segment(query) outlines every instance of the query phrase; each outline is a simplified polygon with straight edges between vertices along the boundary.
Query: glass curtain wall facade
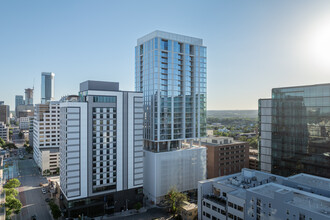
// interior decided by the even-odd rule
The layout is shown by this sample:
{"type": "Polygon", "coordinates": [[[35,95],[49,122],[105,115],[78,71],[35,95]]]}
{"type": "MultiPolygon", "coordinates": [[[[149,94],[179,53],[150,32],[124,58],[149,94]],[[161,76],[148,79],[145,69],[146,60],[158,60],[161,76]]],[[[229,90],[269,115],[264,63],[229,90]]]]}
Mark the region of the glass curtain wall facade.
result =
{"type": "Polygon", "coordinates": [[[180,148],[181,144],[180,140],[197,139],[206,135],[206,47],[201,44],[203,40],[164,32],[156,31],[138,40],[138,44],[135,49],[135,85],[136,91],[143,92],[144,96],[144,110],[145,114],[144,123],[145,133],[144,131],[145,147],[148,149],[156,152],[180,148]]]}
{"type": "MultiPolygon", "coordinates": [[[[302,172],[329,178],[330,174],[329,170],[330,166],[330,84],[317,85],[285,88],[276,88],[272,90],[271,109],[271,172],[278,175],[287,176],[302,172]]],[[[261,121],[262,114],[259,107],[259,121],[261,121]]],[[[261,151],[263,151],[263,144],[260,143],[261,151]]]]}
{"type": "Polygon", "coordinates": [[[54,81],[55,74],[50,72],[44,72],[42,73],[41,82],[41,103],[43,104],[47,102],[47,101],[51,101],[54,100],[55,92],[55,79],[54,81]]]}

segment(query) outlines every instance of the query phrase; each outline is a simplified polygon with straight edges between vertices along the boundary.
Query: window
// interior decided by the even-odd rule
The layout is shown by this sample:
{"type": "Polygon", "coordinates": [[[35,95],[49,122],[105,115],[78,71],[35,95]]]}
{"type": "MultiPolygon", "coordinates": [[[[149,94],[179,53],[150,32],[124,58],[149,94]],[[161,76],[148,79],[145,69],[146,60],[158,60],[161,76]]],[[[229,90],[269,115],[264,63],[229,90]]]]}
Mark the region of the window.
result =
{"type": "Polygon", "coordinates": [[[259,199],[257,199],[257,206],[260,206],[261,204],[261,200],[259,199]]]}
{"type": "Polygon", "coordinates": [[[300,213],[299,214],[299,220],[305,220],[305,215],[300,213]]]}
{"type": "Polygon", "coordinates": [[[116,96],[93,96],[93,102],[104,103],[116,103],[117,99],[116,101],[116,96]]]}

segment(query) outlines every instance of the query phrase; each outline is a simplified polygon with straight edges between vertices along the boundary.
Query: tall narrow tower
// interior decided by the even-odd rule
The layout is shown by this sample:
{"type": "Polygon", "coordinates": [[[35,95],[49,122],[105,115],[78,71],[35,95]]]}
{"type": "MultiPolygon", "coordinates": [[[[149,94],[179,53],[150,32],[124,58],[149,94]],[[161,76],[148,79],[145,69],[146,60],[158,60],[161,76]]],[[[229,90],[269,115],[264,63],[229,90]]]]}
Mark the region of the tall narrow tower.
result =
{"type": "Polygon", "coordinates": [[[136,60],[136,67],[135,71],[136,79],[136,90],[144,92],[145,120],[145,145],[148,149],[156,151],[169,151],[172,149],[177,149],[181,147],[181,141],[197,139],[206,135],[206,48],[203,44],[202,39],[185,36],[159,31],[155,31],[137,40],[135,52],[136,60]]]}
{"type": "Polygon", "coordinates": [[[202,155],[207,151],[200,147],[192,148],[193,140],[197,140],[206,135],[206,48],[203,44],[202,39],[159,31],[155,31],[137,40],[137,45],[135,49],[135,61],[136,65],[135,72],[135,84],[136,90],[144,93],[144,136],[145,156],[144,187],[145,193],[149,198],[155,202],[160,201],[161,197],[165,195],[170,187],[174,185],[181,191],[191,190],[197,187],[197,181],[205,178],[206,169],[205,160],[202,155]],[[182,168],[187,165],[191,170],[182,168]],[[191,148],[183,152],[183,148],[191,148]],[[157,166],[152,162],[161,163],[157,166]],[[195,156],[200,153],[200,157],[195,156]],[[186,177],[186,173],[191,175],[186,177]],[[148,170],[151,166],[153,169],[148,170]],[[175,171],[173,174],[172,167],[175,171]]]}
{"type": "Polygon", "coordinates": [[[50,72],[42,72],[41,79],[41,103],[44,104],[49,101],[54,101],[55,91],[54,87],[55,87],[54,79],[55,75],[54,73],[50,72]]]}
{"type": "Polygon", "coordinates": [[[25,105],[33,105],[33,93],[34,89],[28,88],[26,89],[25,90],[25,105]]]}

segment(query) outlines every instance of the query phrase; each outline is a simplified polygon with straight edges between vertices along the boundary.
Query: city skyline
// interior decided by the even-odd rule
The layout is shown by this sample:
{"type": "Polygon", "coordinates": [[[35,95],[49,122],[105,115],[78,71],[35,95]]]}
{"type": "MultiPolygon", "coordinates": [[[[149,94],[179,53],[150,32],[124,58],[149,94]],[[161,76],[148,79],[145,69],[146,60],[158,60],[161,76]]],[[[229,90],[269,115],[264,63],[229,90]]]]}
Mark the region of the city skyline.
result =
{"type": "Polygon", "coordinates": [[[239,2],[210,1],[208,5],[201,2],[176,2],[174,9],[170,4],[162,5],[162,11],[156,10],[159,2],[150,2],[146,4],[131,2],[124,7],[120,4],[113,2],[90,3],[83,1],[75,1],[65,2],[66,8],[60,3],[49,3],[38,1],[28,3],[21,1],[19,2],[0,2],[0,18],[3,29],[0,58],[0,74],[6,81],[15,83],[15,88],[8,82],[0,88],[0,98],[14,110],[15,95],[24,95],[24,88],[35,88],[33,100],[40,100],[41,91],[40,72],[48,71],[56,73],[56,93],[55,100],[59,100],[61,96],[79,93],[78,83],[88,79],[121,82],[121,90],[134,90],[134,46],[138,37],[156,30],[161,30],[204,39],[204,43],[208,48],[207,76],[208,91],[207,104],[209,110],[257,109],[258,99],[270,96],[270,88],[323,83],[328,82],[330,67],[327,61],[330,56],[330,44],[327,36],[330,36],[330,16],[330,1],[294,1],[278,3],[277,1],[261,2],[257,1],[239,2]],[[169,19],[161,19],[165,16],[169,19]],[[137,18],[131,21],[131,17],[137,18]]]}

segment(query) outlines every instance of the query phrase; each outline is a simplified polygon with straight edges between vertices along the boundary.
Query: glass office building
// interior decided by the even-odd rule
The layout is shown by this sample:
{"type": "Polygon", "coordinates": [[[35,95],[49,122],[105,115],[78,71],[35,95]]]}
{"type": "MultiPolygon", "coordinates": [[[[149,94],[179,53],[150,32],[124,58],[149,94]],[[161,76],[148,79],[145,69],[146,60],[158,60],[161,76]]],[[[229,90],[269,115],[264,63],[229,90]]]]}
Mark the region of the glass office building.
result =
{"type": "Polygon", "coordinates": [[[283,88],[276,88],[272,90],[272,99],[263,99],[259,100],[260,146],[260,169],[266,171],[283,176],[287,176],[302,172],[330,178],[330,84],[315,85],[283,88]]]}
{"type": "Polygon", "coordinates": [[[181,148],[181,140],[188,140],[197,139],[206,135],[206,49],[201,39],[175,34],[159,31],[155,31],[137,40],[135,51],[135,83],[136,91],[143,92],[144,96],[144,106],[145,118],[144,123],[145,130],[144,134],[145,142],[145,147],[150,150],[158,152],[181,148]]]}
{"type": "Polygon", "coordinates": [[[55,96],[55,82],[54,80],[55,74],[51,72],[42,72],[41,83],[41,103],[44,104],[49,101],[53,101],[55,96]]]}

